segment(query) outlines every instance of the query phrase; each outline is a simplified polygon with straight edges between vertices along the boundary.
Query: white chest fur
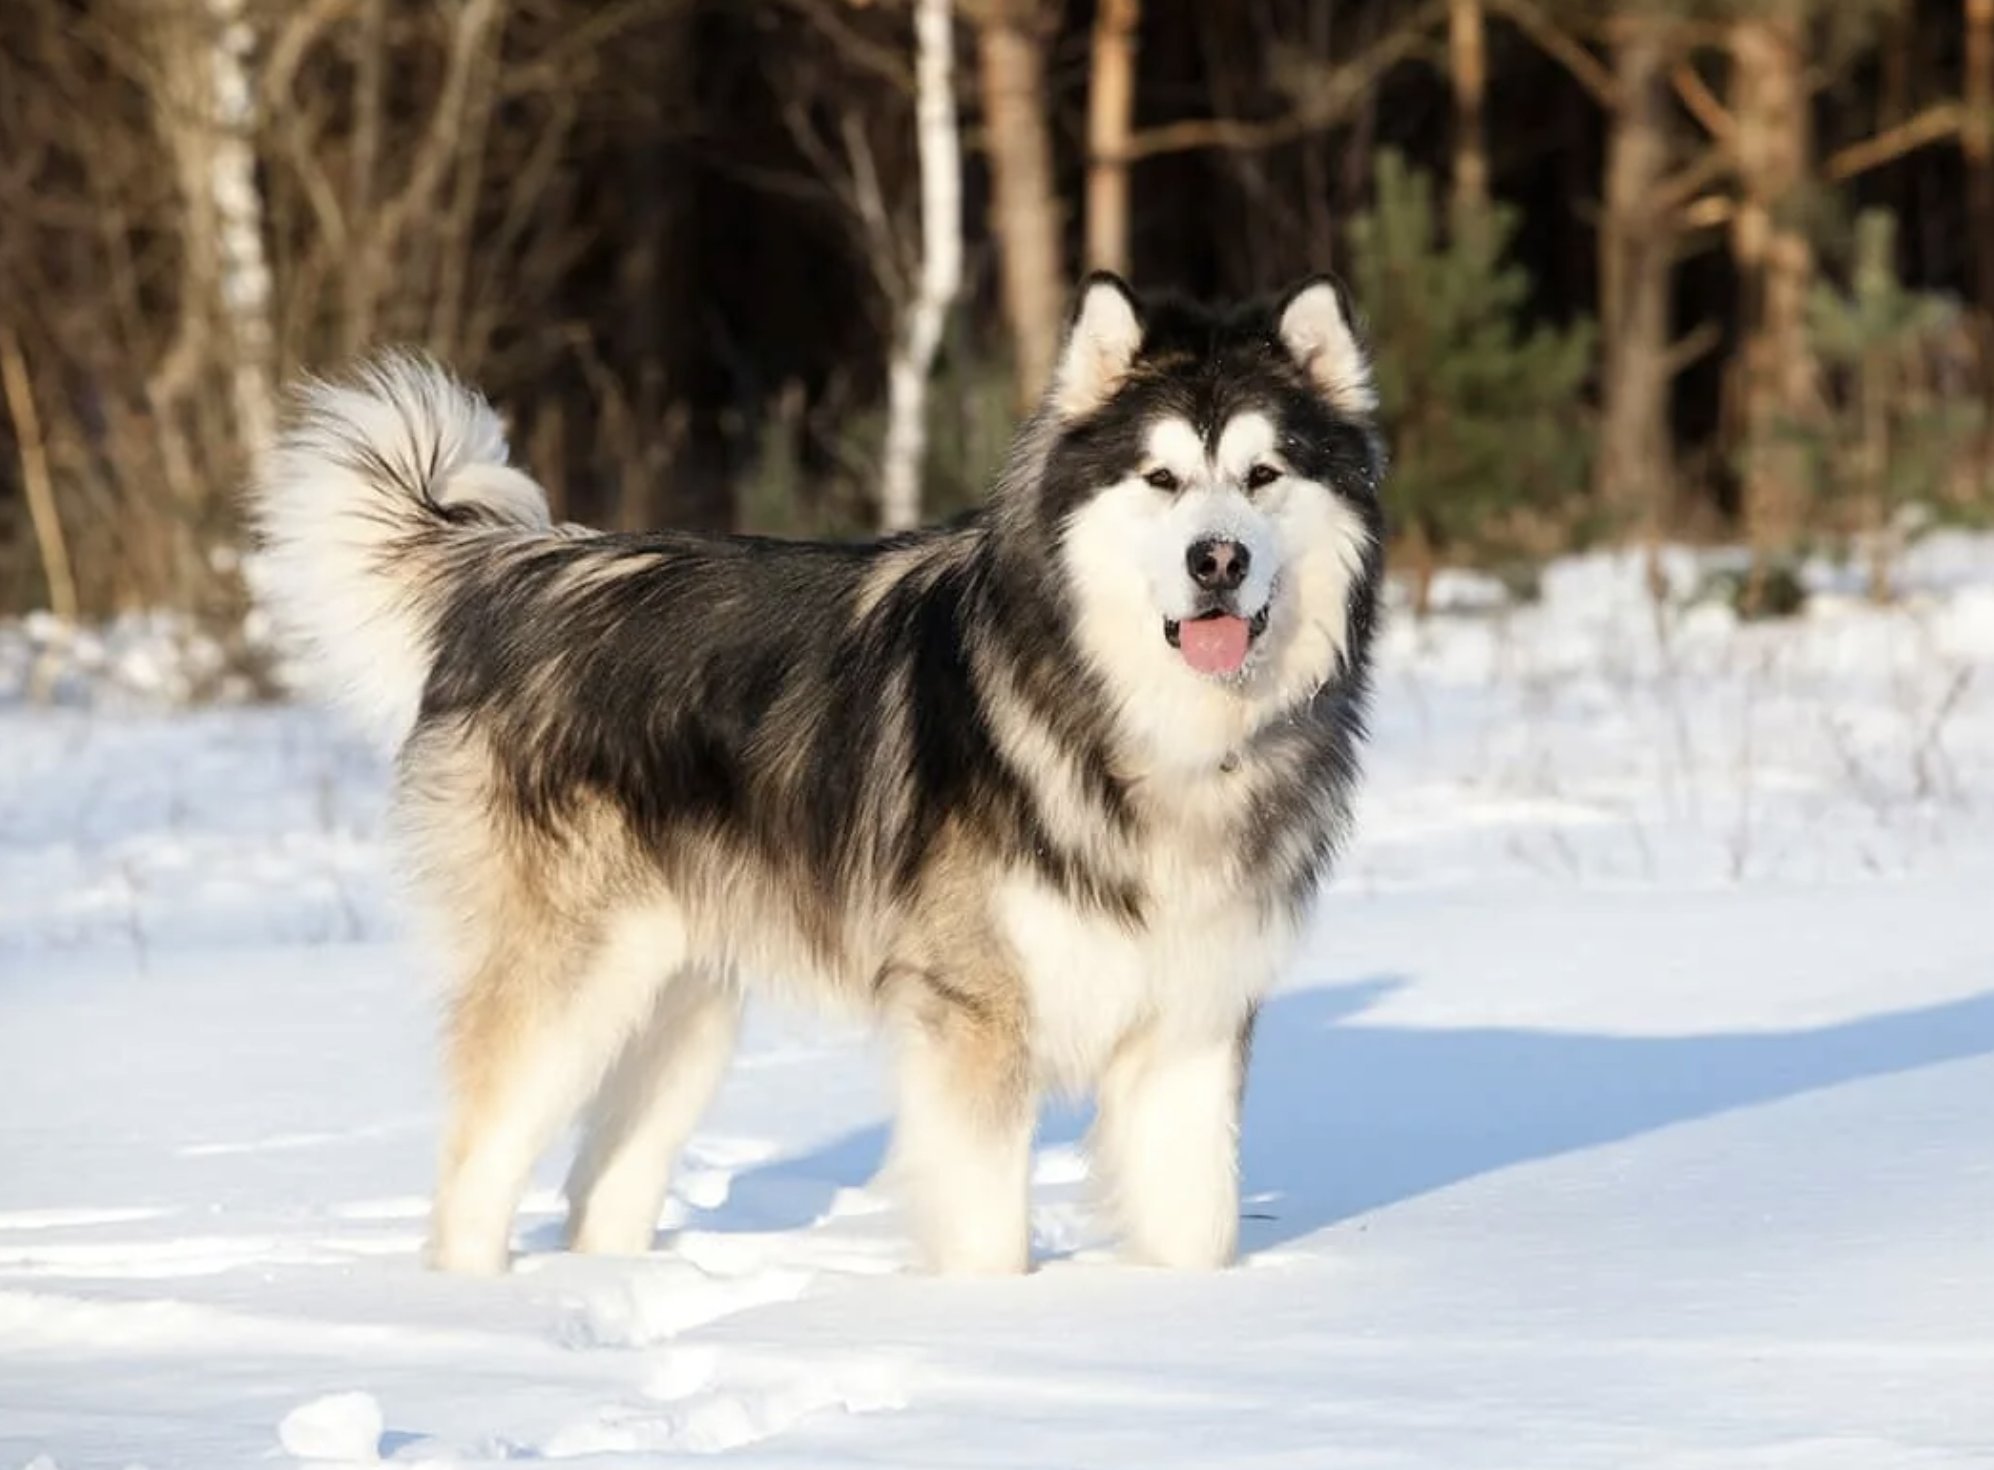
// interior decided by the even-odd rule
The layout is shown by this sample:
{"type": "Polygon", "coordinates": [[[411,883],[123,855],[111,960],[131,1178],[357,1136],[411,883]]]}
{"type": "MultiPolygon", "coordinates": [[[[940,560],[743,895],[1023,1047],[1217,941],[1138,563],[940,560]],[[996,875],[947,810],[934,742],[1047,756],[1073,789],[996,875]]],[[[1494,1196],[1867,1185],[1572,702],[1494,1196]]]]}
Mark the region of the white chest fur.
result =
{"type": "Polygon", "coordinates": [[[1076,1090],[1095,1082],[1118,1042],[1137,1027],[1154,1026],[1162,1037],[1194,1041],[1221,1040],[1235,1035],[1248,1010],[1273,982],[1293,943],[1293,928],[1283,919],[1267,919],[1256,904],[1193,881],[1161,901],[1148,924],[1137,927],[1100,913],[1078,909],[1062,894],[1029,875],[1015,874],[996,895],[998,921],[1023,971],[1032,1013],[1034,1058],[1046,1083],[1076,1090]]]}

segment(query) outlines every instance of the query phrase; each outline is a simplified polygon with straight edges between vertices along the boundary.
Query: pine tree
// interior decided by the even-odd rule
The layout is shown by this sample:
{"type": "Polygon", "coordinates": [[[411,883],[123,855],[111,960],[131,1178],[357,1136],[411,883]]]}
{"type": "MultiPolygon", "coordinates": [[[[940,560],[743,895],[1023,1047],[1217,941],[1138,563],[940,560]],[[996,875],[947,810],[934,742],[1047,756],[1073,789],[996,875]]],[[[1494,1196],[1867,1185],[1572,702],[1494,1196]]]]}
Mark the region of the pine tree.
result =
{"type": "Polygon", "coordinates": [[[1849,513],[1867,544],[1869,593],[1878,602],[1892,596],[1891,569],[1905,509],[1940,499],[1955,461],[1968,450],[1977,413],[1963,395],[1933,392],[1928,365],[1955,331],[1959,312],[1952,300],[1904,286],[1896,264],[1897,221],[1887,210],[1866,210],[1859,220],[1848,289],[1818,284],[1809,300],[1809,326],[1822,358],[1840,376],[1849,411],[1812,436],[1796,425],[1795,435],[1816,453],[1818,487],[1849,513]]]}
{"type": "Polygon", "coordinates": [[[1388,516],[1408,540],[1414,560],[1417,607],[1424,610],[1435,557],[1449,551],[1513,551],[1510,533],[1519,512],[1562,509],[1584,493],[1592,430],[1578,397],[1592,360],[1592,326],[1522,328],[1530,284],[1524,269],[1505,259],[1517,224],[1513,209],[1492,204],[1483,219],[1442,239],[1432,180],[1388,152],[1379,158],[1375,207],[1352,223],[1349,233],[1354,288],[1376,343],[1381,412],[1393,445],[1394,470],[1388,482],[1388,516]]]}

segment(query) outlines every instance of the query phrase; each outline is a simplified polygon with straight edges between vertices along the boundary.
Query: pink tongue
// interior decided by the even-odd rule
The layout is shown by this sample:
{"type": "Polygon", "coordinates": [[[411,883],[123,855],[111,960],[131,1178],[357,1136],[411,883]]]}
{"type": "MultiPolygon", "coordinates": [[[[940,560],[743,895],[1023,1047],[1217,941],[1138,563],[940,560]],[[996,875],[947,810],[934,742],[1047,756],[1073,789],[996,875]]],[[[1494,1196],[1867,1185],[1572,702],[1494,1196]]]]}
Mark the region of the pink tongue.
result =
{"type": "Polygon", "coordinates": [[[1179,648],[1186,661],[1200,673],[1223,674],[1236,671],[1245,660],[1249,643],[1249,629],[1246,620],[1230,616],[1219,616],[1179,623],[1179,648]]]}

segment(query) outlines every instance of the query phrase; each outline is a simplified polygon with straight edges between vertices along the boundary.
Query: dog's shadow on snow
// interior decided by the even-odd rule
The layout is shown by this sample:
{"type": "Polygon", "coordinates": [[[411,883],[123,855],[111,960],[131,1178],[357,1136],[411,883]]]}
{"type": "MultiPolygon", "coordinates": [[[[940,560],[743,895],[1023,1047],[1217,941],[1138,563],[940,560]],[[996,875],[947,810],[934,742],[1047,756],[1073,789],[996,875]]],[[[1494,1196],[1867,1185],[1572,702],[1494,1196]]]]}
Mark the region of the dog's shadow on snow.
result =
{"type": "Polygon", "coordinates": [[[1347,1023],[1403,981],[1375,983],[1289,992],[1269,1002],[1258,1032],[1242,1136],[1244,1191],[1273,1220],[1249,1221],[1244,1237],[1249,1249],[1279,1244],[1337,1222],[1504,1167],[1624,1139],[1660,1128],[1867,1078],[1994,1052],[1994,993],[1803,1030],[1638,1038],[1502,1028],[1422,1029],[1347,1023]]]}
{"type": "MultiPolygon", "coordinates": [[[[1421,1029],[1362,1023],[1361,1014],[1407,981],[1384,977],[1359,983],[1284,991],[1265,1003],[1256,1036],[1242,1134],[1243,1247],[1248,1253],[1288,1242],[1344,1220],[1511,1165],[1611,1142],[1667,1126],[1862,1079],[1994,1052],[1994,993],[1812,1029],[1649,1038],[1497,1028],[1421,1029]]],[[[822,1219],[838,1189],[867,1184],[884,1156],[886,1129],[871,1126],[805,1155],[774,1160],[740,1176],[728,1205],[700,1214],[699,1229],[796,1229],[822,1219]]],[[[1061,1109],[1041,1124],[1040,1145],[1076,1143],[1088,1122],[1086,1113],[1061,1109]]]]}

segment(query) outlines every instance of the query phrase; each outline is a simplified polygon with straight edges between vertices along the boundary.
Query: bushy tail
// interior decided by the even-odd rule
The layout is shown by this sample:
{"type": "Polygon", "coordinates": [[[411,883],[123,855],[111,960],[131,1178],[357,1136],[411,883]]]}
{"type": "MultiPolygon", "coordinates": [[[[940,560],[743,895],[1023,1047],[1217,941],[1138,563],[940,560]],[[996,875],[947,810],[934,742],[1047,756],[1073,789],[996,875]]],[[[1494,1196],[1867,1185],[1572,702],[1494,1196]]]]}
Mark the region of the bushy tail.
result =
{"type": "Polygon", "coordinates": [[[284,642],[304,656],[304,669],[384,737],[399,741],[412,725],[433,656],[432,637],[460,553],[476,554],[473,541],[551,526],[545,493],[529,476],[509,466],[503,428],[491,405],[432,361],[412,353],[380,356],[345,380],[309,382],[253,486],[251,511],[265,550],[253,578],[284,642]]]}

